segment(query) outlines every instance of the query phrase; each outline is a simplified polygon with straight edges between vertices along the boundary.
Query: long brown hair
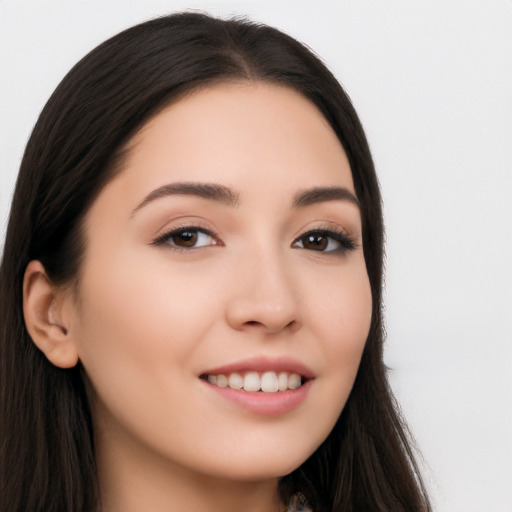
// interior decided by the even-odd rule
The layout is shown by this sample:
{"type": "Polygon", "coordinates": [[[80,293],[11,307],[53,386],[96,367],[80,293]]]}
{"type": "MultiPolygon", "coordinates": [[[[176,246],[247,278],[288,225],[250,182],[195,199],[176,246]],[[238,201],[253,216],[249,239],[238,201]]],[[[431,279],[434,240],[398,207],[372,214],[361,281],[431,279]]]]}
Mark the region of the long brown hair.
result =
{"type": "Polygon", "coordinates": [[[294,491],[302,491],[317,512],[370,511],[374,512],[427,511],[430,507],[413,454],[408,435],[388,385],[383,358],[383,331],[381,313],[383,260],[383,228],[380,193],[369,148],[361,125],[346,93],[321,61],[308,48],[276,29],[242,20],[219,20],[203,14],[184,13],[155,19],[131,28],[104,42],[80,61],[61,82],[43,110],[28,143],[21,166],[12,205],[0,274],[0,378],[1,408],[0,511],[92,511],[101,509],[96,471],[92,422],[84,385],[84,374],[80,364],[71,369],[55,368],[33,344],[25,327],[22,312],[22,280],[27,263],[35,259],[42,262],[49,277],[57,284],[78,279],[84,243],[82,228],[84,215],[104,185],[119,170],[125,144],[148,119],[169,102],[198,87],[221,81],[252,80],[283,84],[303,94],[317,106],[335,131],[349,159],[362,216],[364,254],[373,296],[373,315],[369,334],[354,387],[345,408],[329,437],[301,467],[281,480],[280,491],[284,500],[294,491]]]}

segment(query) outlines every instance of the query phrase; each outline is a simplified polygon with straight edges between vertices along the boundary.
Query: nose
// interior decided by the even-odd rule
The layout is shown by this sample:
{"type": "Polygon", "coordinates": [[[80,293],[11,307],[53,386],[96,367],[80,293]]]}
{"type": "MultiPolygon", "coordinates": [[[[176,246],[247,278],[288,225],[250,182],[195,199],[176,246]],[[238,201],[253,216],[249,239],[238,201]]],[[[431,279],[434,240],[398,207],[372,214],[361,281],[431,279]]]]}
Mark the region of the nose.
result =
{"type": "Polygon", "coordinates": [[[227,320],[230,326],[237,330],[258,330],[267,334],[275,334],[284,331],[293,332],[300,328],[299,305],[297,290],[295,288],[292,273],[279,258],[268,254],[245,258],[238,266],[232,275],[233,285],[226,309],[227,320]]]}

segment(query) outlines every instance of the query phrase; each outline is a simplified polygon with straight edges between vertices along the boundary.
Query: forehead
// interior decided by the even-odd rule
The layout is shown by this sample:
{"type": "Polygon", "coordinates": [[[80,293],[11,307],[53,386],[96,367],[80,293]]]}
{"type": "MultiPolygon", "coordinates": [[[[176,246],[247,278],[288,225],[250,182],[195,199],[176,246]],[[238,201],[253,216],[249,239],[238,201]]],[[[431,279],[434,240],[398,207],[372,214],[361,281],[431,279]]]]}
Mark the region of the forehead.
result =
{"type": "Polygon", "coordinates": [[[354,191],[350,167],[341,143],[325,118],[311,101],[289,87],[258,82],[237,82],[218,84],[196,90],[161,110],[131,140],[122,171],[117,178],[133,180],[135,185],[144,189],[141,194],[170,181],[194,181],[219,182],[235,187],[258,187],[269,182],[283,191],[320,185],[343,186],[354,191]]]}

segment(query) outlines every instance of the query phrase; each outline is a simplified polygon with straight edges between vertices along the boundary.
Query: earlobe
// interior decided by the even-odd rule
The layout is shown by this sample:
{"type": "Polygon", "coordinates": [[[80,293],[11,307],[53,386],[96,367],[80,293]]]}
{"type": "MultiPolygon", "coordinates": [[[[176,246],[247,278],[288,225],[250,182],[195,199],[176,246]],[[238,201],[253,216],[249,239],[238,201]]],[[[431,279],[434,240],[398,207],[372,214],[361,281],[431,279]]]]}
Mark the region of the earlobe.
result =
{"type": "Polygon", "coordinates": [[[71,299],[68,292],[54,285],[46,274],[44,267],[40,262],[34,260],[29,263],[25,271],[23,286],[23,310],[26,328],[35,345],[44,353],[48,360],[56,366],[63,368],[70,368],[76,365],[78,361],[78,355],[73,337],[70,331],[71,314],[68,304],[71,299]]]}

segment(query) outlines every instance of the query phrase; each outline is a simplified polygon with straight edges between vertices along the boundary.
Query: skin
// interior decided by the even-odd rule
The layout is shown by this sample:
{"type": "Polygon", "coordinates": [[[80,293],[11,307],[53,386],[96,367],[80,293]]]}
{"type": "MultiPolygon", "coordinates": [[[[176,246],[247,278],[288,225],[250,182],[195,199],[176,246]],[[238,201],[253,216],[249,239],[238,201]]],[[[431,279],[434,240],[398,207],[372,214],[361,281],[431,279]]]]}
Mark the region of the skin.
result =
{"type": "MultiPolygon", "coordinates": [[[[336,136],[317,108],[298,93],[280,86],[257,83],[229,83],[198,90],[164,109],[133,138],[125,168],[102,190],[85,218],[86,250],[78,288],[72,293],[55,291],[38,303],[47,305],[47,322],[54,330],[40,346],[55,365],[70,366],[79,358],[90,380],[100,482],[105,511],[278,511],[277,480],[297,468],[327,437],[347,400],[356,374],[371,320],[371,293],[362,250],[360,213],[357,204],[347,199],[330,199],[299,207],[292,205],[297,193],[317,187],[342,187],[355,195],[349,162],[336,136]],[[268,417],[245,410],[212,391],[199,377],[207,369],[259,356],[291,357],[311,368],[315,377],[305,400],[294,411],[268,417]],[[216,184],[231,188],[236,205],[183,193],[147,199],[158,187],[181,182],[216,184]],[[328,246],[305,246],[304,233],[333,228],[353,240],[353,248],[344,250],[334,238],[319,237],[328,246]],[[192,225],[212,232],[215,236],[200,235],[196,247],[176,247],[181,238],[161,239],[165,233],[192,225]]],[[[26,274],[26,309],[30,311],[31,295],[44,288],[44,271],[33,262],[26,274]]]]}

